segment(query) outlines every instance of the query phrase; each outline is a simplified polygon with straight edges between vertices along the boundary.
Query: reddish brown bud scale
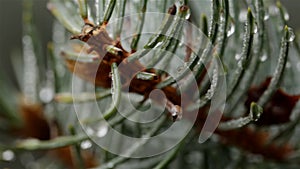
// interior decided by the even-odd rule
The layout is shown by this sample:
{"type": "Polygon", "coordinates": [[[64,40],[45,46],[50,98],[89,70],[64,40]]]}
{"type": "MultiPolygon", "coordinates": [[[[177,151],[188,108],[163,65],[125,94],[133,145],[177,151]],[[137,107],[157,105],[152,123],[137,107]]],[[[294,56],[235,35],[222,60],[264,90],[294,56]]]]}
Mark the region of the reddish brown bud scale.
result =
{"type": "Polygon", "coordinates": [[[185,5],[184,5],[180,7],[180,12],[187,12],[189,9],[189,7],[185,5]]]}
{"type": "Polygon", "coordinates": [[[276,160],[283,161],[289,157],[293,152],[293,147],[288,144],[280,145],[275,144],[277,143],[269,143],[269,135],[267,132],[263,131],[255,131],[255,130],[248,127],[240,129],[227,131],[217,131],[217,132],[221,137],[222,135],[221,139],[224,144],[234,145],[247,151],[255,154],[259,154],[268,159],[272,159],[276,160]]]}
{"type": "Polygon", "coordinates": [[[43,106],[39,104],[27,104],[23,101],[20,105],[20,109],[21,115],[23,121],[23,125],[21,129],[17,132],[23,137],[29,137],[36,138],[42,140],[49,140],[50,138],[50,128],[46,119],[43,114],[43,106]]]}
{"type": "Polygon", "coordinates": [[[173,5],[173,6],[169,8],[168,13],[168,14],[175,15],[177,13],[177,9],[176,5],[173,5]]]}

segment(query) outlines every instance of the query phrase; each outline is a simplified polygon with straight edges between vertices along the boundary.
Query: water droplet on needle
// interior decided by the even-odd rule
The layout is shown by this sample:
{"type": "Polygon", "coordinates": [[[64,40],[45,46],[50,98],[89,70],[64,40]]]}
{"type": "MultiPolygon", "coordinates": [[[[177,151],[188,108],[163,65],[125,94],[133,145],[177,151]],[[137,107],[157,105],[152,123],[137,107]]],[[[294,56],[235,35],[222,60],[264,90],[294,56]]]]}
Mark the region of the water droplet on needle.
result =
{"type": "Polygon", "coordinates": [[[99,127],[97,133],[96,132],[97,137],[102,138],[100,137],[104,137],[107,133],[108,131],[108,127],[104,125],[103,125],[99,127]]]}
{"type": "Polygon", "coordinates": [[[235,25],[233,24],[231,24],[227,32],[227,37],[229,37],[233,35],[235,31],[235,25]]]}
{"type": "Polygon", "coordinates": [[[7,150],[3,152],[2,155],[2,159],[6,161],[12,161],[15,157],[15,156],[14,152],[10,150],[7,150]]]}
{"type": "Polygon", "coordinates": [[[265,62],[268,58],[267,52],[265,50],[260,58],[260,61],[263,62],[265,62]]]}
{"type": "Polygon", "coordinates": [[[288,28],[289,34],[288,40],[289,42],[293,42],[295,40],[295,36],[296,37],[294,32],[292,28],[288,28]]]}

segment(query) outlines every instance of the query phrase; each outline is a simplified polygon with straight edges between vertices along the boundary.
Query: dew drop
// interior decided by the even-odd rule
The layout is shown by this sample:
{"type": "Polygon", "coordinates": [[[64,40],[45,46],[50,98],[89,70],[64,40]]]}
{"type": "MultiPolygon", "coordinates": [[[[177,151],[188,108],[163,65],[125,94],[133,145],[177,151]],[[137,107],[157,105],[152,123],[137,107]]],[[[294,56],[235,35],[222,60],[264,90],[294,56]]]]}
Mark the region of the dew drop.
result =
{"type": "Polygon", "coordinates": [[[266,52],[265,51],[261,57],[260,56],[260,61],[263,62],[265,62],[268,58],[268,56],[266,52]]]}
{"type": "Polygon", "coordinates": [[[265,21],[269,20],[270,16],[269,12],[268,14],[267,12],[264,17],[264,21],[265,21]]]}
{"type": "Polygon", "coordinates": [[[51,102],[54,97],[54,92],[52,88],[50,87],[45,87],[41,89],[39,93],[39,96],[42,102],[47,103],[51,102]]]}
{"type": "Polygon", "coordinates": [[[231,26],[227,32],[227,37],[229,37],[233,35],[235,31],[235,26],[231,26]]]}
{"type": "Polygon", "coordinates": [[[160,47],[163,43],[164,42],[158,42],[155,46],[154,48],[156,48],[160,47]]]}
{"type": "Polygon", "coordinates": [[[224,23],[225,22],[225,18],[224,15],[221,15],[220,19],[220,23],[224,23]]]}
{"type": "Polygon", "coordinates": [[[85,131],[87,134],[88,135],[93,135],[94,134],[94,130],[92,128],[88,127],[87,127],[85,131]]]}
{"type": "Polygon", "coordinates": [[[287,22],[290,18],[289,14],[285,11],[284,16],[284,18],[287,22]]]}
{"type": "Polygon", "coordinates": [[[185,36],[181,36],[179,44],[179,47],[183,47],[185,44],[186,40],[186,36],[184,35],[185,36]]]}
{"type": "Polygon", "coordinates": [[[190,11],[191,10],[188,10],[186,15],[185,18],[186,20],[190,19],[191,14],[190,11]]]}
{"type": "Polygon", "coordinates": [[[234,24],[230,24],[229,28],[227,32],[227,37],[229,37],[233,35],[235,31],[235,25],[234,24]]]}
{"type": "Polygon", "coordinates": [[[236,60],[240,60],[241,56],[241,54],[236,54],[235,57],[236,60]]]}
{"type": "Polygon", "coordinates": [[[184,46],[184,42],[182,40],[179,44],[179,47],[183,47],[184,46]]]}
{"type": "Polygon", "coordinates": [[[10,150],[5,150],[7,151],[2,152],[2,159],[5,161],[12,161],[15,157],[15,156],[14,152],[10,150]]]}
{"type": "Polygon", "coordinates": [[[108,127],[103,125],[99,127],[97,133],[96,134],[98,138],[99,136],[99,138],[103,137],[107,134],[108,130],[108,127]]]}
{"type": "Polygon", "coordinates": [[[114,90],[114,85],[113,87],[114,81],[114,79],[113,74],[110,74],[112,82],[111,85],[111,93],[113,96],[115,91],[114,90]]]}
{"type": "Polygon", "coordinates": [[[107,164],[107,168],[113,168],[114,166],[115,165],[111,162],[110,162],[108,163],[107,164]]]}
{"type": "Polygon", "coordinates": [[[177,105],[173,105],[170,112],[173,117],[174,118],[176,119],[174,120],[180,120],[182,117],[182,112],[181,107],[177,105]]]}
{"type": "Polygon", "coordinates": [[[286,68],[291,68],[291,63],[288,61],[286,64],[286,68]]]}
{"type": "Polygon", "coordinates": [[[239,15],[239,21],[242,22],[246,22],[247,18],[247,10],[242,10],[239,15]]]}
{"type": "Polygon", "coordinates": [[[255,24],[253,29],[253,33],[256,34],[258,32],[258,28],[257,24],[255,24]]]}
{"type": "Polygon", "coordinates": [[[114,89],[112,85],[111,90],[111,94],[114,95],[114,89]]]}
{"type": "Polygon", "coordinates": [[[85,141],[83,141],[80,145],[82,149],[88,149],[92,147],[92,145],[91,141],[87,140],[85,141]]]}
{"type": "Polygon", "coordinates": [[[109,37],[113,37],[113,33],[109,33],[109,37]]]}
{"type": "Polygon", "coordinates": [[[289,40],[289,42],[293,42],[295,39],[295,34],[292,28],[288,28],[289,32],[288,42],[289,40]]]}

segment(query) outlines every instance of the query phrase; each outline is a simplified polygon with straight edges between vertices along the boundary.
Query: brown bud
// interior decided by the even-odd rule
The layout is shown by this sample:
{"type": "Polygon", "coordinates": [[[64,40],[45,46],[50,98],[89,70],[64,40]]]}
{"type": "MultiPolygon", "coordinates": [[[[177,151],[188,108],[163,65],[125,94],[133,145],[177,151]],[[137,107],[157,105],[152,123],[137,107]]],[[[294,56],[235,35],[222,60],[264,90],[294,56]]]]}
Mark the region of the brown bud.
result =
{"type": "Polygon", "coordinates": [[[180,12],[187,12],[189,8],[188,6],[184,5],[180,7],[180,12]]]}
{"type": "Polygon", "coordinates": [[[173,6],[169,8],[168,13],[168,14],[175,15],[177,11],[177,8],[175,4],[173,6]]]}

